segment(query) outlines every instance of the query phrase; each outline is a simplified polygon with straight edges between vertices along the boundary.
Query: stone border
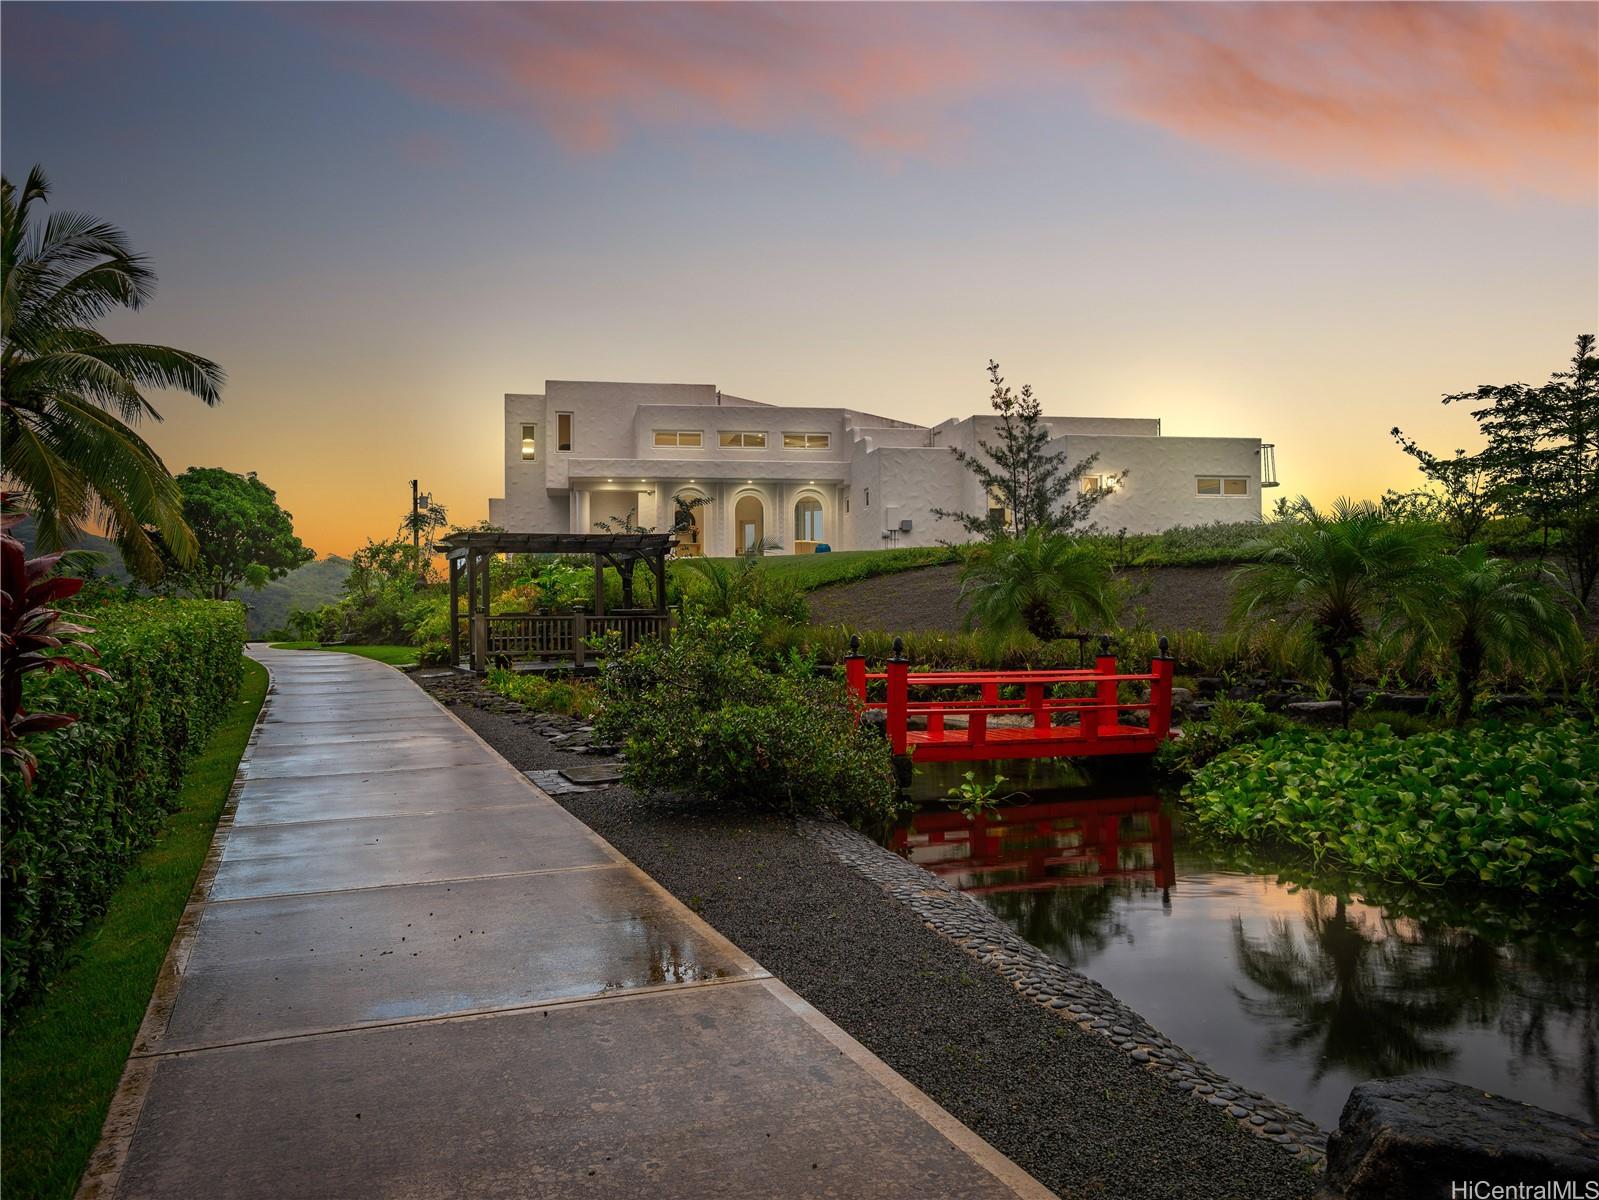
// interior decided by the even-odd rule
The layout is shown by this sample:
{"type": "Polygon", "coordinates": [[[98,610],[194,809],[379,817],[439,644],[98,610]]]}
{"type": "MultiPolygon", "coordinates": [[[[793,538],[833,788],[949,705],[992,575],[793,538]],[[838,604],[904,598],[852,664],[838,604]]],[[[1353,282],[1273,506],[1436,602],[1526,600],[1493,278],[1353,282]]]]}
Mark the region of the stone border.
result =
{"type": "Polygon", "coordinates": [[[841,823],[799,819],[800,833],[870,880],[921,918],[928,927],[1007,979],[1019,992],[1090,1033],[1103,1037],[1148,1072],[1159,1075],[1178,1091],[1191,1094],[1226,1113],[1244,1130],[1275,1143],[1317,1171],[1325,1165],[1327,1133],[1299,1112],[1238,1085],[1179,1047],[1100,984],[1063,965],[1017,935],[997,917],[946,882],[841,823]]]}

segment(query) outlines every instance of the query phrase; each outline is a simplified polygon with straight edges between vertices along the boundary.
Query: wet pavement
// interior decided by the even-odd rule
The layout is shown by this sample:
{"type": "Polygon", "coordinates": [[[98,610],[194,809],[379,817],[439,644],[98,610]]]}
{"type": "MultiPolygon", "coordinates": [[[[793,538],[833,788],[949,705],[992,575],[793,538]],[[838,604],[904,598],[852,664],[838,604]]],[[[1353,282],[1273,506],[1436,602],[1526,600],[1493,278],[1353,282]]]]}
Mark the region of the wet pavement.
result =
{"type": "Polygon", "coordinates": [[[799,998],[536,788],[396,670],[353,655],[251,649],[273,671],[273,692],[241,769],[236,805],[201,878],[208,890],[186,913],[79,1197],[201,1197],[678,1196],[1041,1197],[1051,1194],[799,998]]]}

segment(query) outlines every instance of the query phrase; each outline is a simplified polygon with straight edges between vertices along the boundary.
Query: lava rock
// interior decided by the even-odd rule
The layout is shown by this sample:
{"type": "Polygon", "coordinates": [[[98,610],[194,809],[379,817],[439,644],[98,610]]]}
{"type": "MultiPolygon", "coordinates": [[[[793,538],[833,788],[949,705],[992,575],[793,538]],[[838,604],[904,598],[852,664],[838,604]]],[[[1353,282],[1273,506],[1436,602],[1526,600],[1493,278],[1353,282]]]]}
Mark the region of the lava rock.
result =
{"type": "Polygon", "coordinates": [[[1329,1143],[1323,1196],[1340,1200],[1403,1200],[1440,1193],[1440,1181],[1458,1180],[1504,1184],[1599,1180],[1599,1127],[1450,1081],[1426,1077],[1402,1077],[1366,1082],[1353,1089],[1329,1143]]]}
{"type": "Polygon", "coordinates": [[[1423,715],[1428,711],[1432,698],[1425,694],[1409,694],[1377,693],[1373,703],[1379,709],[1416,715],[1423,715]]]}
{"type": "Polygon", "coordinates": [[[1194,702],[1194,693],[1190,688],[1173,686],[1171,693],[1173,707],[1181,710],[1194,702]]]}
{"type": "Polygon", "coordinates": [[[1342,704],[1337,700],[1313,701],[1296,701],[1286,705],[1286,711],[1291,715],[1299,718],[1313,721],[1338,722],[1342,719],[1342,704]]]}

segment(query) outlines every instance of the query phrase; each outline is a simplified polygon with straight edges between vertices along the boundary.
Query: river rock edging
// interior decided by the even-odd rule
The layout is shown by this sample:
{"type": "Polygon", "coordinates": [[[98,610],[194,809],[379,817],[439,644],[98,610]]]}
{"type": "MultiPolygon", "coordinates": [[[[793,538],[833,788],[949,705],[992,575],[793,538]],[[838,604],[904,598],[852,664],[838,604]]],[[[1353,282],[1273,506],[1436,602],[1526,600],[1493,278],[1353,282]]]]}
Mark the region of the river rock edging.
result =
{"type": "Polygon", "coordinates": [[[1318,1170],[1326,1163],[1327,1133],[1302,1114],[1237,1084],[1183,1050],[1102,985],[1065,966],[1020,937],[994,915],[944,881],[839,822],[800,819],[798,830],[839,860],[872,881],[920,917],[928,927],[1007,979],[1019,992],[1086,1031],[1103,1037],[1151,1074],[1225,1112],[1245,1130],[1280,1145],[1283,1150],[1318,1170]]]}

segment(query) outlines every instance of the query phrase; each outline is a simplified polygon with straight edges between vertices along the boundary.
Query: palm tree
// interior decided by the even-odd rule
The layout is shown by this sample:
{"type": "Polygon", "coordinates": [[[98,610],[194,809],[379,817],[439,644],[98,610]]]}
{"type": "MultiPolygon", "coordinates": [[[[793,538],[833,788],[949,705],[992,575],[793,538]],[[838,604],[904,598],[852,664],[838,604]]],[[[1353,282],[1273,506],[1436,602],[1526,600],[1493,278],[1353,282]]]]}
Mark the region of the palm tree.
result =
{"type": "Polygon", "coordinates": [[[1320,512],[1304,500],[1290,507],[1294,517],[1275,524],[1268,536],[1245,550],[1256,558],[1234,571],[1234,621],[1243,622],[1271,615],[1289,632],[1307,631],[1327,661],[1346,728],[1350,715],[1348,663],[1364,638],[1398,611],[1418,611],[1431,594],[1431,570],[1440,536],[1434,527],[1391,521],[1375,505],[1338,499],[1329,515],[1320,512]]]}
{"type": "Polygon", "coordinates": [[[1024,632],[1044,642],[1059,638],[1068,628],[1112,621],[1116,606],[1108,567],[1097,551],[1036,527],[1019,536],[1000,538],[972,549],[961,575],[960,600],[966,606],[966,627],[979,629],[984,639],[992,644],[1006,643],[1024,632]]]}
{"type": "Polygon", "coordinates": [[[1438,562],[1437,589],[1432,602],[1411,617],[1413,648],[1436,644],[1446,649],[1453,661],[1457,691],[1454,724],[1462,727],[1470,716],[1480,676],[1485,669],[1508,668],[1523,670],[1558,664],[1581,643],[1576,621],[1562,600],[1556,576],[1542,564],[1524,566],[1489,556],[1485,547],[1475,543],[1438,562]]]}
{"type": "Polygon", "coordinates": [[[153,294],[155,279],[144,258],[132,252],[124,232],[83,213],[57,212],[40,222],[33,209],[47,202],[51,185],[36,165],[19,192],[9,180],[0,181],[0,426],[3,437],[0,470],[18,488],[35,519],[38,543],[43,550],[64,546],[79,536],[86,522],[104,522],[132,570],[149,580],[158,575],[161,562],[148,525],[181,563],[193,561],[196,540],[183,519],[179,490],[160,457],[131,427],[144,418],[161,419],[140,388],[167,388],[191,392],[208,405],[217,404],[225,373],[214,363],[191,353],[158,345],[111,342],[91,326],[118,306],[138,310],[153,294]]]}

